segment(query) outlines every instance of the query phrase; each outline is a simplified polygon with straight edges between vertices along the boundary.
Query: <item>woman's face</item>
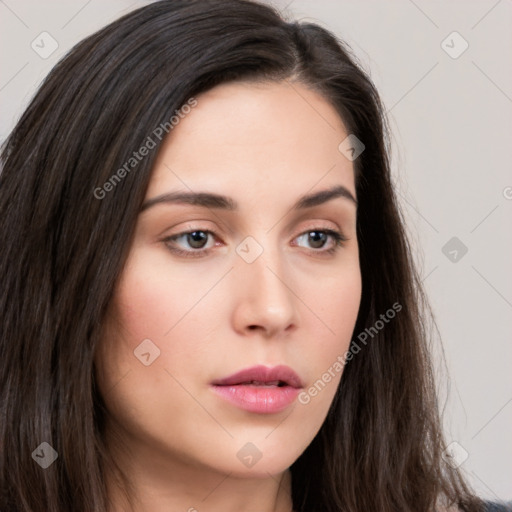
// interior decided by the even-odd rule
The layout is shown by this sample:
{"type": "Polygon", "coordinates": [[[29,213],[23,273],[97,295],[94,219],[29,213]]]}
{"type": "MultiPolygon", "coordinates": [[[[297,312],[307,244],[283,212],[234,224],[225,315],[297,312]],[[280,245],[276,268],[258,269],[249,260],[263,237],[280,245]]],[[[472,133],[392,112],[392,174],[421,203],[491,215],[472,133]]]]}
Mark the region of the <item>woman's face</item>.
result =
{"type": "Polygon", "coordinates": [[[319,430],[331,404],[341,376],[338,359],[348,349],[360,304],[361,286],[356,223],[354,164],[337,149],[348,133],[336,112],[321,96],[296,83],[283,82],[267,84],[225,83],[197,97],[197,105],[176,125],[161,148],[146,195],[149,205],[140,212],[131,249],[115,292],[96,361],[99,387],[111,415],[109,427],[121,435],[134,460],[152,460],[152,467],[194,468],[242,476],[267,477],[284,471],[300,456],[319,430]],[[287,366],[289,371],[250,373],[213,385],[238,372],[257,366],[287,366]],[[302,198],[338,187],[341,193],[297,205],[302,198]],[[202,193],[204,201],[165,200],[165,196],[178,193],[188,195],[202,193]],[[338,245],[328,230],[341,233],[347,240],[338,245]],[[226,200],[208,198],[207,194],[223,196],[226,200]]]}

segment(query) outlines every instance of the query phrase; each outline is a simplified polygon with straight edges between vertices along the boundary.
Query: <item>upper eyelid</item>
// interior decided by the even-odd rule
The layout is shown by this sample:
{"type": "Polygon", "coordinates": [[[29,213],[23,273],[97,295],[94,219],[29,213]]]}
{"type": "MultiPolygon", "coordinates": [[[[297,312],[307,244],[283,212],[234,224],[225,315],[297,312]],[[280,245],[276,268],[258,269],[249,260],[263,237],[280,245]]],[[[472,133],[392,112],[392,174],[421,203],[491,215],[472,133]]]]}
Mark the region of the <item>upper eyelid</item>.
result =
{"type": "MultiPolygon", "coordinates": [[[[195,231],[206,231],[216,235],[221,231],[225,232],[228,236],[232,236],[236,234],[236,229],[223,223],[220,224],[221,229],[211,228],[206,226],[194,225],[196,223],[200,224],[200,223],[205,222],[210,223],[210,221],[203,219],[192,219],[183,223],[192,226],[190,227],[185,227],[178,232],[170,236],[177,236],[195,231]]],[[[301,234],[310,230],[321,229],[338,231],[343,233],[347,230],[340,226],[341,219],[339,219],[337,223],[334,219],[328,220],[306,220],[302,218],[298,220],[301,224],[304,222],[311,222],[313,223],[312,227],[307,227],[298,232],[301,234]],[[331,225],[323,225],[328,222],[331,225]]]]}
{"type": "MultiPolygon", "coordinates": [[[[193,227],[189,228],[186,228],[176,233],[168,235],[163,238],[170,238],[179,237],[185,235],[190,234],[197,231],[209,233],[216,237],[220,236],[217,231],[213,229],[202,227],[193,227]]],[[[335,231],[340,233],[344,236],[345,231],[337,226],[336,227],[324,226],[318,224],[312,227],[303,229],[294,237],[302,235],[311,231],[319,230],[324,231],[335,231]]],[[[229,234],[233,233],[230,229],[229,234]]]]}

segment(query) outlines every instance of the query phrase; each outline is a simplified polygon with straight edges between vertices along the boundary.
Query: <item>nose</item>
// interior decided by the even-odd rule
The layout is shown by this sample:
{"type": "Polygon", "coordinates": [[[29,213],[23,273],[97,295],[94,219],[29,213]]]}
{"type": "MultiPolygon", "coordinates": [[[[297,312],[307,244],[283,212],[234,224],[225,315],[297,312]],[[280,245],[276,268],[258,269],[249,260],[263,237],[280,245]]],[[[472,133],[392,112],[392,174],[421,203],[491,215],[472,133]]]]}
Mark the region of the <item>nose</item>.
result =
{"type": "Polygon", "coordinates": [[[266,249],[254,262],[248,263],[241,258],[236,262],[234,276],[236,290],[233,292],[236,299],[234,314],[234,323],[236,331],[247,335],[254,331],[260,332],[267,338],[288,334],[297,328],[299,321],[298,304],[299,300],[294,292],[289,270],[282,260],[282,256],[276,251],[266,249]]]}

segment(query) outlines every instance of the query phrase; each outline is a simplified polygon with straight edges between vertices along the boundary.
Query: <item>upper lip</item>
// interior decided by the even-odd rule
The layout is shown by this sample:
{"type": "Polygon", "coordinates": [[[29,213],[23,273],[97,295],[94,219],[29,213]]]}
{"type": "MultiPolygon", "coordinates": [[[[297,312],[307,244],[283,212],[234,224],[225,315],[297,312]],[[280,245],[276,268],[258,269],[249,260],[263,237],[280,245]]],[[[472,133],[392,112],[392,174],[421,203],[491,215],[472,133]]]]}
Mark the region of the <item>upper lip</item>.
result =
{"type": "Polygon", "coordinates": [[[299,388],[303,387],[302,381],[299,377],[290,367],[283,365],[279,365],[271,368],[261,365],[259,365],[239,371],[227,377],[212,382],[213,385],[219,385],[224,386],[251,383],[253,381],[264,383],[276,382],[280,382],[295,388],[299,388]]]}

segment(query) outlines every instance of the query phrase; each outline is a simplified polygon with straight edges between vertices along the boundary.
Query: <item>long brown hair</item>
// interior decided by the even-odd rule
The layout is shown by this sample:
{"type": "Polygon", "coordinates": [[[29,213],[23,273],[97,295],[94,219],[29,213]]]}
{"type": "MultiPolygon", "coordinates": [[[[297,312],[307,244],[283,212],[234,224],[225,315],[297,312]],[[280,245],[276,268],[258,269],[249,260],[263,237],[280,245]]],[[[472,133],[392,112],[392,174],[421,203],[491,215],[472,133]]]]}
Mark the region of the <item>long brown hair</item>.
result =
{"type": "Polygon", "coordinates": [[[480,510],[480,501],[473,497],[460,472],[442,461],[444,445],[428,344],[427,318],[429,311],[412,259],[390,174],[385,114],[375,87],[357,63],[346,44],[316,24],[287,22],[271,7],[244,0],[162,0],[133,11],[77,44],[51,71],[5,143],[1,155],[0,195],[2,292],[0,300],[0,388],[1,392],[0,457],[1,490],[0,511],[105,512],[109,508],[104,483],[105,468],[112,464],[102,436],[107,412],[96,386],[93,358],[113,288],[122,271],[157,151],[152,151],[102,199],[93,194],[126,162],[156,128],[167,121],[187,100],[221,83],[236,80],[297,81],[321,93],[336,108],[349,131],[364,143],[365,151],[354,161],[359,205],[357,223],[363,289],[361,305],[354,333],[373,332],[360,354],[348,361],[327,419],[307,449],[291,467],[293,507],[299,512],[433,511],[439,498],[468,512],[480,510]],[[46,470],[34,462],[32,454],[42,442],[48,442],[59,456],[46,470]],[[381,315],[397,302],[403,309],[381,330],[374,329],[381,315]]]}

